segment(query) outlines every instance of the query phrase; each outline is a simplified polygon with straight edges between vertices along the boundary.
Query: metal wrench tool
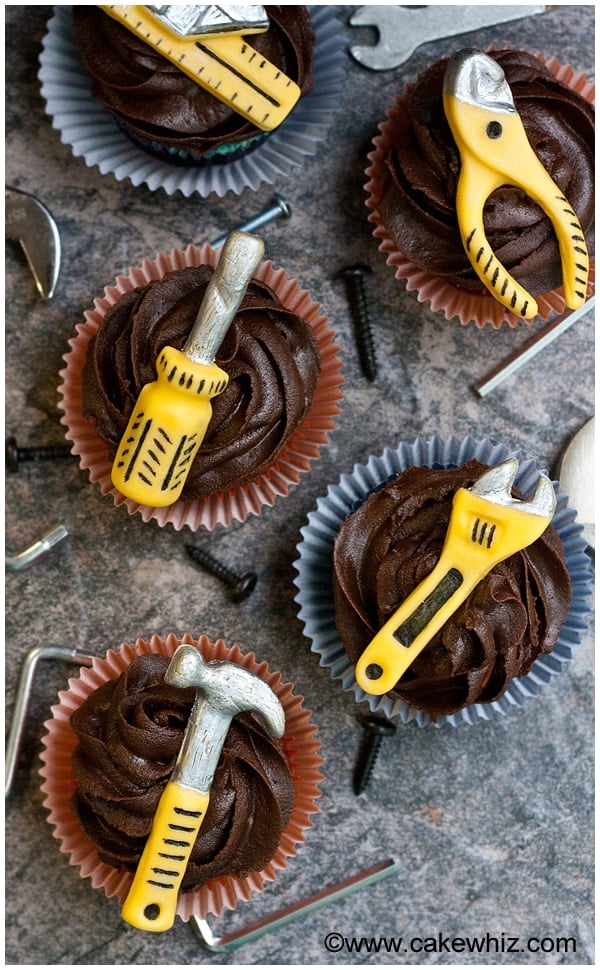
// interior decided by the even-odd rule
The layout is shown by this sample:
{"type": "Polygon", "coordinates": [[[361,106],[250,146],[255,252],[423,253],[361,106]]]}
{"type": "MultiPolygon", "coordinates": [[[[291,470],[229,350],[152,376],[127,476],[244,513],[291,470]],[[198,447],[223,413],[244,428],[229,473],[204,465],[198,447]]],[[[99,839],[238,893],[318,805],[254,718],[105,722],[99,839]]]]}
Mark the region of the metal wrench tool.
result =
{"type": "Polygon", "coordinates": [[[61,246],[59,233],[55,220],[47,208],[37,197],[11,186],[5,186],[5,230],[7,238],[19,242],[32,272],[39,295],[45,300],[50,300],[54,294],[59,275],[61,256],[61,246]]]}
{"type": "Polygon", "coordinates": [[[373,46],[351,46],[350,51],[355,60],[364,67],[377,71],[394,69],[404,63],[419,46],[430,41],[458,35],[480,28],[544,13],[549,8],[545,5],[466,5],[462,6],[446,5],[436,5],[414,8],[394,5],[384,6],[361,6],[349,19],[350,26],[376,27],[379,35],[377,43],[373,46]]]}
{"type": "Polygon", "coordinates": [[[411,664],[463,602],[479,582],[495,565],[536,541],[551,522],[556,506],[556,497],[552,483],[546,475],[540,474],[532,497],[527,502],[512,496],[511,491],[519,466],[517,458],[511,458],[485,472],[470,488],[459,488],[455,494],[447,533],[440,557],[432,572],[410,593],[372,639],[358,661],[355,671],[357,683],[368,694],[381,695],[392,689],[411,664]]]}

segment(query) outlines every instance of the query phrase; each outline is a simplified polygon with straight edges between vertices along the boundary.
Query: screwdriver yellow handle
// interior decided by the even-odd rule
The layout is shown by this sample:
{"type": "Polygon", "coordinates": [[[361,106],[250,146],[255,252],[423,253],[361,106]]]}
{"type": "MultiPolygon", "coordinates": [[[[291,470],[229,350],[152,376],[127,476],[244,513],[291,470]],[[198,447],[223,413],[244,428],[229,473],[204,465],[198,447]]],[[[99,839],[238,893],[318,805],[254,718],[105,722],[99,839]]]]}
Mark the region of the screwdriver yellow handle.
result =
{"type": "Polygon", "coordinates": [[[458,223],[463,245],[474,270],[484,285],[503,306],[525,319],[533,318],[539,310],[536,301],[507,271],[493,252],[486,238],[483,220],[483,207],[490,194],[502,185],[509,184],[519,186],[538,203],[551,220],[558,242],[562,266],[565,301],[568,308],[575,309],[585,303],[589,268],[589,258],[582,228],[574,211],[533,150],[520,117],[516,111],[495,113],[488,108],[467,103],[446,91],[443,96],[445,113],[461,156],[461,169],[457,185],[456,206],[458,223]]]}
{"type": "Polygon", "coordinates": [[[194,363],[182,352],[171,347],[164,347],[157,360],[157,380],[143,387],[132,413],[126,431],[121,440],[112,468],[112,482],[122,494],[140,504],[154,507],[169,506],[179,498],[190,468],[202,442],[212,414],[211,399],[221,393],[228,384],[228,374],[215,364],[194,363]]]}
{"type": "Polygon", "coordinates": [[[380,695],[392,689],[411,664],[467,597],[480,580],[499,562],[535,541],[548,526],[551,516],[537,514],[489,501],[462,487],[454,496],[452,512],[443,548],[436,567],[396,610],[370,642],[356,664],[356,681],[367,694],[380,695]]]}
{"type": "Polygon", "coordinates": [[[162,795],[154,818],[152,827],[127,897],[121,911],[122,918],[136,928],[153,932],[162,932],[172,927],[175,917],[179,889],[197,836],[205,816],[209,801],[209,794],[199,792],[169,780],[162,795]]]}

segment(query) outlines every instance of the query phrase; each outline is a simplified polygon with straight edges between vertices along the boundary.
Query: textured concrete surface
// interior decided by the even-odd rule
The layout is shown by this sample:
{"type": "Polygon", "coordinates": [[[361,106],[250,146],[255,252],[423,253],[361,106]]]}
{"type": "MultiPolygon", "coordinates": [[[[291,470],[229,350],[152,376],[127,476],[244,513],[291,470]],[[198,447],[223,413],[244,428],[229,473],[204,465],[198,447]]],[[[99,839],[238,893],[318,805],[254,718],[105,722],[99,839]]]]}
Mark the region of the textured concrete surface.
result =
{"type": "MultiPolygon", "coordinates": [[[[72,460],[24,466],[6,479],[6,547],[21,549],[60,521],[71,536],[31,569],[6,576],[6,677],[8,722],[22,659],[35,644],[61,644],[94,654],[153,633],[204,633],[253,650],[295,683],[315,715],[325,760],[320,811],[298,856],[261,897],[212,922],[217,935],[245,925],[391,855],[400,864],[398,875],[226,956],[205,953],[183,922],[164,935],[145,935],[121,922],[117,906],[80,877],[60,853],[42,809],[38,763],[42,722],[73,669],[59,663],[40,665],[27,730],[28,758],[6,807],[6,961],[15,965],[360,964],[592,964],[593,748],[592,630],[586,632],[568,672],[520,711],[471,727],[438,730],[402,727],[383,746],[369,790],[358,798],[352,794],[351,775],[360,737],[353,696],[342,691],[311,653],[294,605],[293,567],[300,528],[326,486],[357,461],[419,434],[491,436],[553,468],[561,450],[594,410],[593,322],[590,314],[484,401],[474,396],[470,385],[529,336],[525,331],[477,331],[432,313],[394,280],[369,231],[362,190],[366,151],[379,121],[405,81],[453,43],[429,42],[396,71],[372,74],[348,59],[348,78],[338,117],[319,153],[277,188],[294,208],[293,223],[273,223],[264,233],[268,255],[299,279],[323,307],[339,337],[346,382],[342,411],[322,459],[291,495],[257,518],[209,536],[214,554],[235,568],[254,567],[261,578],[250,601],[233,606],[218,581],[194,568],[183,553],[191,534],[157,527],[112,506],[72,460]],[[367,261],[375,272],[368,285],[379,360],[378,380],[369,385],[359,367],[344,287],[333,279],[340,266],[367,261]],[[403,942],[398,953],[328,952],[325,941],[329,933],[403,942]],[[483,940],[487,954],[451,948],[456,938],[483,940]],[[568,952],[556,952],[555,938],[571,938],[568,952]],[[422,952],[409,952],[408,939],[423,939],[422,952]],[[539,939],[538,952],[527,952],[529,938],[539,939]]],[[[37,77],[38,57],[51,7],[7,6],[6,11],[6,181],[41,197],[57,218],[63,242],[63,263],[56,298],[46,305],[36,298],[30,274],[18,247],[6,244],[6,431],[25,444],[62,442],[56,391],[63,353],[84,311],[116,275],[158,251],[213,238],[263,208],[272,196],[269,187],[235,197],[185,200],[116,181],[74,158],[46,117],[37,77]]],[[[466,42],[538,48],[590,73],[594,72],[594,7],[562,5],[539,17],[474,32],[466,42]]],[[[345,28],[346,42],[357,42],[357,32],[345,28]]],[[[352,7],[339,7],[345,25],[352,7]]]]}

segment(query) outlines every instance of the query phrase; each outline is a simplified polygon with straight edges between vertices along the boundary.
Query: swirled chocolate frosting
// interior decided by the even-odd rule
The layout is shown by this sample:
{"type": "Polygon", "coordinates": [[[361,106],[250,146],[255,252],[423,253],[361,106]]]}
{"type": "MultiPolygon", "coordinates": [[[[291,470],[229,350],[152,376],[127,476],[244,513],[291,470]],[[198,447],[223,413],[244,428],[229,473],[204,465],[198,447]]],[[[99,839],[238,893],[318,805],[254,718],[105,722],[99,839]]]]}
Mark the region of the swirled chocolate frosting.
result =
{"type": "MultiPolygon", "coordinates": [[[[397,102],[398,118],[394,126],[393,142],[383,160],[383,186],[376,204],[383,222],[399,250],[420,267],[456,286],[475,291],[482,287],[470,266],[461,242],[455,210],[456,185],[460,169],[460,157],[444,114],[442,95],[446,58],[428,68],[397,102]]],[[[502,50],[488,52],[503,68],[529,140],[539,159],[574,209],[582,225],[590,254],[594,253],[594,179],[595,123],[593,107],[580,95],[561,82],[532,55],[523,51],[502,50]]],[[[484,208],[484,221],[488,241],[499,260],[531,294],[537,295],[562,285],[560,253],[552,224],[539,206],[519,187],[505,185],[492,193],[484,208]]],[[[519,159],[514,158],[514,173],[518,179],[519,159]]]]}
{"type": "MultiPolygon", "coordinates": [[[[436,718],[475,703],[488,703],[500,697],[514,678],[526,675],[537,656],[552,651],[571,605],[571,585],[559,535],[551,524],[536,542],[491,569],[413,663],[389,694],[436,718]]],[[[333,585],[337,630],[350,660],[355,664],[376,632],[435,566],[439,558],[450,519],[453,496],[459,487],[470,487],[488,466],[473,460],[460,467],[446,470],[411,468],[373,494],[345,520],[335,540],[333,585]]]]}
{"type": "MultiPolygon", "coordinates": [[[[163,681],[170,658],[150,653],[135,659],[124,673],[96,689],[71,716],[71,726],[79,741],[71,762],[77,785],[71,802],[86,834],[106,864],[135,871],[151,827],[160,797],[175,765],[195,696],[195,690],[171,687],[163,681]]],[[[227,875],[243,876],[262,869],[273,857],[292,810],[294,787],[282,742],[269,738],[252,714],[240,714],[232,720],[210,792],[209,805],[182,882],[181,892],[194,891],[211,879],[227,875]]]]}
{"type": "MultiPolygon", "coordinates": [[[[230,376],[226,390],[212,400],[212,418],[181,495],[187,501],[234,488],[255,479],[274,464],[310,407],[320,372],[319,346],[309,324],[283,306],[268,285],[253,279],[219,350],[216,362],[230,376]]],[[[96,336],[90,342],[82,378],[84,418],[95,424],[98,435],[109,445],[112,459],[129,420],[129,416],[144,385],[156,380],[156,359],[164,346],[181,349],[192,327],[213,269],[207,265],[176,270],[159,279],[125,294],[108,311],[96,336]]]]}
{"type": "MultiPolygon", "coordinates": [[[[91,77],[92,97],[106,108],[138,139],[202,156],[220,146],[244,141],[258,135],[261,131],[179,70],[155,50],[96,6],[76,6],[74,10],[75,36],[83,62],[91,77]]],[[[313,86],[312,67],[315,38],[307,8],[302,6],[265,6],[271,24],[265,33],[248,35],[248,43],[299,85],[303,96],[311,92],[313,86]]]]}

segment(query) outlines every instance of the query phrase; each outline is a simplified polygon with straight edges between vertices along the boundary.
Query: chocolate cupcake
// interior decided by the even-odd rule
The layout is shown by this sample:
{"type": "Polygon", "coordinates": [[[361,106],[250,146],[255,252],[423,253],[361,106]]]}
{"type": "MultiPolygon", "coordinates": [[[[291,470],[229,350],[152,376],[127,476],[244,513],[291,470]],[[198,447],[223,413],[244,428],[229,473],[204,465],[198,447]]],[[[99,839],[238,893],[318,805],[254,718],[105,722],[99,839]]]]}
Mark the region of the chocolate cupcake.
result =
{"type": "Polygon", "coordinates": [[[255,190],[263,183],[278,184],[310,156],[316,153],[330,126],[347,67],[341,27],[334,7],[266,7],[272,13],[273,31],[248,36],[253,47],[268,45],[274,59],[280,58],[292,75],[298,75],[303,94],[283,122],[267,135],[245,121],[148,48],[106,14],[87,7],[75,8],[80,25],[81,53],[76,38],[72,7],[56,7],[42,45],[39,76],[48,114],[64,142],[90,166],[97,166],[102,174],[112,173],[117,180],[128,179],[134,185],[145,184],[152,190],[162,188],[167,194],[238,195],[248,188],[255,190]],[[99,59],[97,37],[87,21],[97,22],[109,45],[99,59]],[[95,81],[81,58],[83,51],[95,81]],[[158,99],[159,123],[154,121],[158,99]],[[91,82],[100,100],[91,95],[91,82]],[[150,90],[152,99],[141,93],[150,90]]]}
{"type": "MultiPolygon", "coordinates": [[[[590,592],[591,574],[580,527],[573,527],[575,512],[568,508],[566,497],[559,495],[552,523],[534,544],[494,567],[450,618],[392,690],[381,697],[365,693],[356,682],[354,665],[382,624],[432,570],[438,560],[448,525],[453,496],[458,488],[471,485],[484,471],[510,457],[505,448],[483,441],[432,438],[398,446],[345,475],[318,504],[303,532],[296,569],[300,615],[314,650],[346,690],[353,690],[357,700],[368,702],[371,709],[421,724],[470,723],[519,706],[561,671],[571,657],[571,644],[577,643],[590,592]]],[[[522,461],[516,480],[516,494],[530,495],[540,475],[533,461],[522,461]]]]}
{"type": "Polygon", "coordinates": [[[217,913],[262,889],[295,854],[316,809],[321,761],[310,714],[281,677],[236,647],[228,649],[222,641],[195,640],[188,633],[181,639],[172,635],[136,641],[93,661],[60,695],[43,742],[42,789],[54,834],[74,865],[109,897],[117,895],[121,904],[127,896],[160,800],[178,757],[196,690],[171,687],[163,681],[171,656],[182,643],[193,645],[208,660],[226,660],[264,679],[279,699],[285,714],[285,733],[280,741],[270,737],[252,714],[238,714],[231,723],[211,787],[209,804],[181,884],[177,913],[183,919],[217,913]]]}
{"type": "MultiPolygon", "coordinates": [[[[97,6],[76,6],[73,10],[75,39],[85,66],[91,77],[91,96],[112,114],[120,128],[145,150],[175,164],[193,165],[216,164],[251,150],[268,135],[178,68],[155,49],[97,6]]],[[[313,64],[315,37],[307,7],[267,6],[268,31],[246,36],[247,43],[299,87],[301,98],[313,91],[313,64]]]]}
{"type": "MultiPolygon", "coordinates": [[[[462,323],[518,326],[522,318],[503,307],[486,289],[474,273],[461,241],[455,209],[456,185],[462,162],[443,108],[443,84],[448,58],[443,58],[426,69],[395,103],[375,140],[367,172],[367,204],[375,235],[398,279],[405,279],[408,287],[450,319],[457,315],[462,323]]],[[[502,68],[532,149],[574,209],[582,226],[590,256],[594,251],[594,164],[595,122],[593,104],[593,85],[571,68],[524,51],[490,50],[487,54],[502,68]]],[[[506,268],[538,301],[540,317],[563,309],[561,255],[552,222],[536,202],[516,185],[504,185],[489,197],[483,212],[489,246],[506,268]]]]}
{"type": "Polygon", "coordinates": [[[180,349],[192,326],[218,255],[210,246],[163,254],[118,279],[87,316],[71,346],[60,392],[68,438],[73,441],[82,466],[90,468],[91,481],[99,481],[103,492],[112,492],[115,502],[165,524],[212,527],[248,517],[288,492],[315,459],[330,430],[340,394],[340,365],[332,334],[318,307],[300,287],[266,261],[261,262],[220,348],[216,362],[229,376],[228,386],[213,402],[212,418],[179,500],[163,509],[153,509],[124,498],[111,482],[112,461],[142,387],[156,379],[156,362],[163,346],[180,349]]]}

